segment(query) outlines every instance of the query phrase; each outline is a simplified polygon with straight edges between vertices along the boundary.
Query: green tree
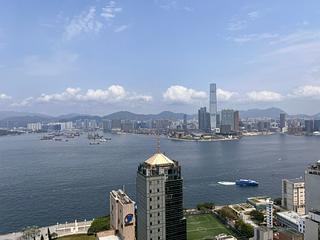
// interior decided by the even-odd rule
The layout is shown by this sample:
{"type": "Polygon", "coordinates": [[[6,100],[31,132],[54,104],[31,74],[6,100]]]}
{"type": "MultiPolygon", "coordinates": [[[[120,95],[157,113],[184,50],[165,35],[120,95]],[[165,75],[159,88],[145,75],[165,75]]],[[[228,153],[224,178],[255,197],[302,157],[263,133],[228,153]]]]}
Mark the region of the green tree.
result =
{"type": "Polygon", "coordinates": [[[242,220],[237,220],[235,224],[235,227],[240,233],[248,238],[250,238],[254,236],[254,230],[253,226],[252,226],[249,224],[244,223],[242,220]]]}
{"type": "Polygon", "coordinates": [[[89,228],[87,233],[88,235],[92,235],[97,233],[101,231],[104,231],[110,229],[110,217],[108,216],[104,216],[106,217],[99,217],[95,219],[94,220],[89,228]]]}
{"type": "Polygon", "coordinates": [[[215,204],[212,202],[203,202],[205,203],[201,203],[197,205],[197,209],[200,210],[211,210],[215,208],[215,204]]]}
{"type": "Polygon", "coordinates": [[[259,223],[262,223],[264,220],[264,214],[262,212],[255,210],[254,210],[250,212],[250,215],[253,219],[254,220],[259,223]]]}
{"type": "Polygon", "coordinates": [[[238,219],[238,216],[236,214],[230,207],[226,206],[221,209],[217,211],[219,212],[217,213],[221,214],[219,215],[226,219],[229,219],[234,220],[238,219]]]}

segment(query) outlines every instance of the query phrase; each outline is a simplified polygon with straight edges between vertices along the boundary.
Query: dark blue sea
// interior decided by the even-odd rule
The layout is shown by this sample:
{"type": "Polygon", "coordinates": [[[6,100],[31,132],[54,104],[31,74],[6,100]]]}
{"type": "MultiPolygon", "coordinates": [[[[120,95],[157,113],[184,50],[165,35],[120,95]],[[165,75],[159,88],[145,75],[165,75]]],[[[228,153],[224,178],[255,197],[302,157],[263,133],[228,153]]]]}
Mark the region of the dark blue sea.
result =
{"type": "MultiPolygon", "coordinates": [[[[112,135],[112,140],[104,144],[96,145],[90,145],[85,135],[66,142],[40,141],[41,135],[35,134],[0,137],[0,233],[22,230],[25,226],[33,225],[44,226],[84,219],[90,220],[95,217],[108,214],[108,193],[113,189],[125,187],[128,194],[134,199],[136,170],[139,163],[147,159],[156,149],[156,140],[153,136],[131,135],[112,135]]],[[[320,137],[309,137],[278,135],[267,136],[245,137],[238,141],[210,142],[190,142],[172,141],[165,138],[161,138],[161,150],[171,158],[179,161],[182,166],[184,181],[184,201],[185,207],[194,207],[198,202],[212,201],[218,204],[234,203],[244,201],[249,197],[259,195],[266,195],[278,198],[281,194],[281,178],[293,178],[303,176],[305,167],[320,158],[320,137]],[[217,181],[233,181],[240,178],[249,178],[259,181],[260,185],[256,188],[242,188],[235,186],[227,186],[219,185],[217,181]]]]}

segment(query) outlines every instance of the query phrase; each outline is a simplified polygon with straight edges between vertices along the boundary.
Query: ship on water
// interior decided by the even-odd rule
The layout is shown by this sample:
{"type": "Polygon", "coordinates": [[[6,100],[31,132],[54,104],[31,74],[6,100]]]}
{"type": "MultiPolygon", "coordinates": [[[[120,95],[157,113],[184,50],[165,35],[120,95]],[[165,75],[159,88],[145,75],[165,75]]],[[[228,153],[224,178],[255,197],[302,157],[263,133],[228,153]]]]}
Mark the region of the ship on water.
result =
{"type": "Polygon", "coordinates": [[[236,180],[236,185],[243,187],[252,186],[257,186],[260,184],[257,181],[249,179],[238,179],[240,180],[236,180]]]}

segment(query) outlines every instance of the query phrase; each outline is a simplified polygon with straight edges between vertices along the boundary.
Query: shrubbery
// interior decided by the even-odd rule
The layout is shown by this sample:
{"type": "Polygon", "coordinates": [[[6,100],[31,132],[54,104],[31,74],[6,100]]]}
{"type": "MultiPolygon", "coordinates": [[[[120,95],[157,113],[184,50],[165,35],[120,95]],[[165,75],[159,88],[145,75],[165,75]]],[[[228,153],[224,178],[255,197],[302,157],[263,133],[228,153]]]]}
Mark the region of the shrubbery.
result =
{"type": "Polygon", "coordinates": [[[89,229],[88,230],[88,235],[92,235],[102,231],[109,230],[110,228],[110,218],[109,216],[105,216],[103,217],[99,217],[95,219],[94,220],[91,225],[89,229]]]}

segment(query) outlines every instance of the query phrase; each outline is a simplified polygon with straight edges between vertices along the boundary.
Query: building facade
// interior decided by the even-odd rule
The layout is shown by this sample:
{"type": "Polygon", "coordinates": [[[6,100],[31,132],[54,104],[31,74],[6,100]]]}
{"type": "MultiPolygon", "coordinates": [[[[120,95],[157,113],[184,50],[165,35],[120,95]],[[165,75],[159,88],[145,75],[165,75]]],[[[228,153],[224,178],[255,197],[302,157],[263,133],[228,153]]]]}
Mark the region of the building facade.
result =
{"type": "Polygon", "coordinates": [[[304,239],[307,240],[320,240],[320,212],[318,211],[310,211],[307,218],[306,217],[305,225],[306,223],[305,230],[304,239]]]}
{"type": "Polygon", "coordinates": [[[273,201],[271,199],[267,199],[266,204],[266,219],[267,227],[271,229],[273,226],[273,201]]]}
{"type": "Polygon", "coordinates": [[[210,99],[209,106],[210,118],[210,122],[211,130],[214,131],[215,131],[216,127],[217,118],[216,120],[217,114],[217,100],[216,85],[217,84],[214,83],[210,84],[210,99]]]}
{"type": "Polygon", "coordinates": [[[206,132],[210,132],[211,130],[210,114],[206,111],[206,107],[203,107],[198,110],[198,126],[199,130],[206,132]]]}
{"type": "Polygon", "coordinates": [[[136,186],[137,212],[137,239],[146,240],[186,240],[186,220],[183,215],[183,180],[181,176],[181,168],[178,162],[170,159],[162,153],[158,152],[152,156],[138,167],[136,186]]]}
{"type": "Polygon", "coordinates": [[[305,184],[303,179],[299,178],[297,179],[283,179],[282,182],[282,207],[290,211],[292,211],[296,212],[301,215],[305,215],[305,184]]]}
{"type": "Polygon", "coordinates": [[[233,131],[235,131],[235,111],[231,109],[223,109],[221,112],[221,126],[225,126],[225,128],[229,128],[226,126],[230,126],[230,130],[233,131]]]}
{"type": "Polygon", "coordinates": [[[110,226],[121,239],[126,240],[135,240],[135,211],[134,202],[121,190],[116,191],[111,191],[109,196],[110,200],[110,226]]]}
{"type": "Polygon", "coordinates": [[[308,167],[305,171],[305,194],[306,214],[307,214],[312,210],[320,210],[320,160],[314,164],[308,167]]]}

